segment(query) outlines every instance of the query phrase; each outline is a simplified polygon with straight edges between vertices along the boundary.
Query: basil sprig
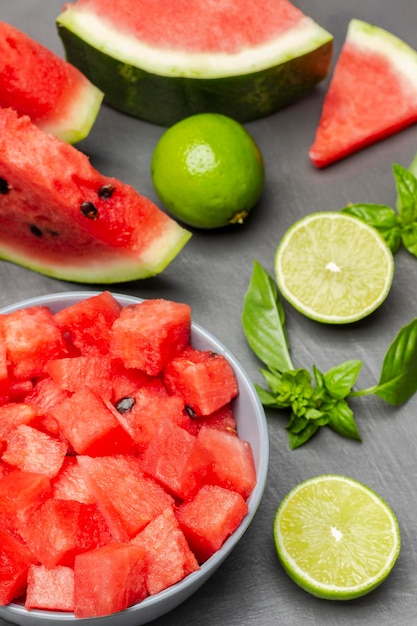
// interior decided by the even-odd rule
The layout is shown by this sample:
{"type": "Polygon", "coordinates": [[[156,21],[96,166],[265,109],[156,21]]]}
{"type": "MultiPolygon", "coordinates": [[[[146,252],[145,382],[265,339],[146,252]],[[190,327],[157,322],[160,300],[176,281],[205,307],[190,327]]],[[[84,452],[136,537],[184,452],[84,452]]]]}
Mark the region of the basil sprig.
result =
{"type": "Polygon", "coordinates": [[[312,371],[294,368],[290,352],[290,345],[285,324],[285,315],[276,284],[259,262],[255,260],[252,275],[244,301],[242,316],[243,329],[249,345],[254,353],[266,367],[260,369],[268,388],[263,388],[255,383],[256,389],[263,406],[290,412],[287,429],[290,448],[295,449],[306,443],[322,426],[328,426],[342,436],[360,441],[361,437],[351,408],[348,402],[350,398],[374,394],[393,406],[404,403],[417,391],[417,318],[402,328],[392,342],[384,358],[379,379],[374,386],[360,390],[354,390],[362,365],[362,360],[348,360],[323,373],[313,364],[312,371]]]}
{"type": "Polygon", "coordinates": [[[378,230],[394,254],[402,244],[413,256],[417,256],[417,154],[409,169],[397,164],[393,164],[393,173],[396,185],[397,196],[395,209],[385,205],[356,203],[345,207],[342,212],[355,216],[378,230]]]}

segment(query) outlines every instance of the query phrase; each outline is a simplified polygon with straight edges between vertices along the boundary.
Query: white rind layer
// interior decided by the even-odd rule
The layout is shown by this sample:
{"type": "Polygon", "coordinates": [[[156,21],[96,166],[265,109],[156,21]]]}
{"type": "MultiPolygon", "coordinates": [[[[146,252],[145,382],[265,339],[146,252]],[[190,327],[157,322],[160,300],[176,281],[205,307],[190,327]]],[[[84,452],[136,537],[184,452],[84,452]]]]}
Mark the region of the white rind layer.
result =
{"type": "Polygon", "coordinates": [[[174,50],[154,48],[140,41],[131,35],[117,31],[111,24],[91,12],[70,6],[58,17],[57,22],[100,51],[120,61],[157,75],[196,78],[218,78],[246,74],[269,68],[308,53],[333,40],[332,35],[307,16],[303,16],[296,26],[276,38],[261,45],[245,49],[235,54],[183,52],[174,50]]]}

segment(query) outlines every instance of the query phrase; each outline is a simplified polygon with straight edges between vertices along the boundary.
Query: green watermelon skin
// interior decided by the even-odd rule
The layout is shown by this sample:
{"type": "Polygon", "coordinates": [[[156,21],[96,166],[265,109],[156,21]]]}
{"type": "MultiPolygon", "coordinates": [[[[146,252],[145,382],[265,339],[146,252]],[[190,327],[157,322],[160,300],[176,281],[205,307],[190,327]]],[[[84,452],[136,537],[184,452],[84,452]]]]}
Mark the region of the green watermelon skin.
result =
{"type": "Polygon", "coordinates": [[[104,176],[93,168],[87,156],[73,146],[39,129],[27,116],[19,117],[14,109],[0,109],[0,257],[58,279],[87,283],[107,283],[124,282],[153,276],[164,270],[190,238],[191,233],[180,226],[147,198],[139,194],[133,187],[113,178],[104,176]]]}
{"type": "MultiPolygon", "coordinates": [[[[327,76],[331,61],[334,37],[285,0],[278,0],[272,12],[283,16],[286,25],[275,29],[281,32],[269,32],[267,42],[258,39],[258,31],[264,28],[255,22],[253,52],[251,47],[252,33],[244,33],[241,48],[226,52],[215,49],[223,43],[218,40],[206,54],[205,49],[181,49],[178,37],[172,44],[168,41],[163,45],[157,40],[144,41],[132,38],[132,32],[124,32],[125,25],[109,25],[108,3],[88,0],[68,5],[57,19],[57,26],[68,60],[78,68],[105,93],[104,102],[127,114],[161,125],[168,126],[190,115],[208,111],[227,115],[241,122],[245,122],[271,114],[302,97],[327,76]],[[151,50],[152,58],[144,59],[134,43],[151,50]]],[[[138,15],[150,8],[140,1],[135,10],[138,15]]],[[[171,2],[164,8],[160,5],[159,10],[169,15],[173,10],[171,2]]],[[[118,8],[125,12],[130,3],[126,0],[118,8]]],[[[194,0],[190,8],[195,11],[199,4],[198,0],[194,0]]],[[[179,9],[184,21],[184,2],[179,9]]]]}
{"type": "Polygon", "coordinates": [[[120,61],[107,55],[83,40],[62,24],[58,24],[58,31],[65,49],[67,58],[104,92],[104,101],[115,109],[132,116],[163,126],[169,126],[188,116],[207,111],[227,115],[243,123],[266,116],[292,103],[306,94],[327,75],[332,54],[333,43],[329,41],[312,51],[271,68],[244,75],[206,79],[200,78],[170,77],[154,74],[120,61]]]}

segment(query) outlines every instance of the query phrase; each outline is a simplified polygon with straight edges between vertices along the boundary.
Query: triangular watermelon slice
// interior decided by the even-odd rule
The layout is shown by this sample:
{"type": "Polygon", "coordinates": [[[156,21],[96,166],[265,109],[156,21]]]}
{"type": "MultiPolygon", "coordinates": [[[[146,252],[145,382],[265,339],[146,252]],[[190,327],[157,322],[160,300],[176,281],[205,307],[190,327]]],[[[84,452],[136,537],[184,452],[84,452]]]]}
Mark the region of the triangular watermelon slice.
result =
{"type": "Polygon", "coordinates": [[[19,117],[14,109],[0,109],[0,257],[53,277],[74,282],[97,283],[123,282],[152,276],[162,271],[180,251],[191,235],[147,198],[141,195],[132,187],[115,178],[104,176],[93,168],[87,156],[73,146],[41,130],[26,116],[19,117]]]}
{"type": "Polygon", "coordinates": [[[417,121],[417,52],[400,39],[383,29],[355,19],[350,22],[345,41],[334,69],[324,103],[314,142],[309,151],[310,159],[316,167],[322,168],[388,136],[393,134],[417,121]]]}

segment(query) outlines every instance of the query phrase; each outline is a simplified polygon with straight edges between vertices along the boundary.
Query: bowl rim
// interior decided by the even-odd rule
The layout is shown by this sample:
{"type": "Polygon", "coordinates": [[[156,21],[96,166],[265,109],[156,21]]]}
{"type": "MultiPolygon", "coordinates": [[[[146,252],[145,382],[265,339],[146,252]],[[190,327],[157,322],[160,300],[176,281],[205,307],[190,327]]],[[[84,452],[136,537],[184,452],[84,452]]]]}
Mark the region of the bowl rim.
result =
{"type": "MultiPolygon", "coordinates": [[[[167,603],[184,589],[196,585],[190,596],[207,580],[213,569],[213,573],[229,555],[245,533],[252,521],[261,503],[267,480],[269,461],[269,437],[265,412],[251,380],[239,361],[222,342],[211,333],[196,322],[192,321],[192,329],[204,339],[214,343],[217,351],[223,354],[242,378],[255,408],[256,421],[259,429],[260,446],[259,463],[257,469],[257,482],[247,501],[248,505],[248,513],[231,536],[227,538],[219,550],[215,553],[196,570],[178,582],[152,596],[148,596],[144,600],[129,607],[122,612],[110,615],[120,615],[148,609],[162,601],[167,603]]],[[[112,291],[106,288],[98,290],[82,290],[61,292],[26,298],[15,303],[0,308],[0,314],[6,314],[16,310],[33,306],[43,305],[48,306],[53,303],[62,304],[71,301],[78,301],[98,295],[104,291],[108,291],[124,306],[141,302],[144,298],[112,291]]],[[[7,613],[12,620],[13,615],[23,615],[38,619],[42,619],[46,622],[56,620],[62,623],[69,622],[77,623],[83,621],[75,617],[73,612],[50,611],[41,609],[32,609],[28,611],[23,604],[13,602],[0,608],[0,615],[7,613]]],[[[172,609],[167,608],[164,614],[172,609]]],[[[178,604],[172,604],[173,609],[178,604]]]]}

